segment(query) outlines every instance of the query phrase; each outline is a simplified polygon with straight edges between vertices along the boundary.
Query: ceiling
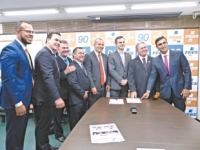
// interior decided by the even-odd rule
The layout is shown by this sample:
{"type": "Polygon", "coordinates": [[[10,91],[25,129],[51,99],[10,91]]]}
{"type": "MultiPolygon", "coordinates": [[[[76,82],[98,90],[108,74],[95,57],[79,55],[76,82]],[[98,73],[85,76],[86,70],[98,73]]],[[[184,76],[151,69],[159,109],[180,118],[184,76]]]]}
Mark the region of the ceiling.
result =
{"type": "MultiPolygon", "coordinates": [[[[118,4],[125,4],[128,8],[129,6],[129,9],[132,4],[148,4],[156,2],[166,2],[166,0],[113,0],[102,0],[98,1],[90,0],[6,0],[0,0],[0,12],[4,11],[8,11],[33,9],[54,8],[74,7],[83,6],[94,6],[118,4]]],[[[166,9],[168,10],[162,9],[152,10],[134,10],[128,9],[124,11],[120,11],[116,12],[117,11],[109,12],[100,12],[78,13],[70,14],[63,12],[65,13],[51,14],[45,15],[17,16],[0,16],[0,23],[7,22],[15,22],[20,20],[33,21],[55,20],[62,20],[81,19],[85,19],[89,18],[86,16],[97,15],[110,15],[108,16],[117,15],[131,15],[135,14],[162,13],[178,12],[182,12],[181,16],[182,15],[191,15],[196,11],[200,11],[200,5],[196,6],[198,7],[186,8],[180,8],[166,9]]],[[[186,1],[191,1],[189,0],[179,0],[179,2],[186,1]]],[[[174,2],[174,0],[167,0],[167,2],[174,2]]],[[[193,1],[199,1],[197,0],[190,0],[193,1]]],[[[176,0],[177,3],[178,0],[176,0]]]]}

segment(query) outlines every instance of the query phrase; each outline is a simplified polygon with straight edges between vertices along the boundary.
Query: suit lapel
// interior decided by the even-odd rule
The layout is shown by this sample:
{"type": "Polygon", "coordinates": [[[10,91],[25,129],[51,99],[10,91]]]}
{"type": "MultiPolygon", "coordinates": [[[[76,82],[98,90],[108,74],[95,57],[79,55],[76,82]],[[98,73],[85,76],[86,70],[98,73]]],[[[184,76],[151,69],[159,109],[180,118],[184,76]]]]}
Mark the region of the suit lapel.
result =
{"type": "MultiPolygon", "coordinates": [[[[120,61],[120,62],[122,65],[124,67],[121,57],[117,50],[115,51],[116,55],[120,61]]],[[[125,55],[125,54],[124,53],[124,55],[125,55]]]]}
{"type": "Polygon", "coordinates": [[[139,57],[139,55],[136,59],[138,60],[136,60],[137,62],[141,67],[145,72],[146,70],[142,62],[141,63],[141,59],[139,57]]]}
{"type": "Polygon", "coordinates": [[[168,73],[167,72],[164,64],[161,53],[158,57],[159,63],[161,66],[162,69],[163,67],[164,72],[168,73]]]}
{"type": "Polygon", "coordinates": [[[73,61],[76,66],[76,67],[80,68],[80,69],[83,73],[86,77],[88,75],[86,74],[85,73],[81,66],[74,60],[73,61]]]}
{"type": "Polygon", "coordinates": [[[125,67],[127,68],[128,67],[129,59],[128,60],[128,55],[125,51],[124,53],[124,55],[125,59],[124,57],[125,61],[125,67]]]}
{"type": "Polygon", "coordinates": [[[174,62],[174,58],[173,51],[169,50],[169,58],[168,56],[169,60],[168,58],[169,64],[169,72],[171,72],[171,69],[174,62]]]}
{"type": "Polygon", "coordinates": [[[150,65],[152,62],[152,58],[148,56],[147,59],[147,69],[150,69],[148,68],[152,65],[150,65]]]}

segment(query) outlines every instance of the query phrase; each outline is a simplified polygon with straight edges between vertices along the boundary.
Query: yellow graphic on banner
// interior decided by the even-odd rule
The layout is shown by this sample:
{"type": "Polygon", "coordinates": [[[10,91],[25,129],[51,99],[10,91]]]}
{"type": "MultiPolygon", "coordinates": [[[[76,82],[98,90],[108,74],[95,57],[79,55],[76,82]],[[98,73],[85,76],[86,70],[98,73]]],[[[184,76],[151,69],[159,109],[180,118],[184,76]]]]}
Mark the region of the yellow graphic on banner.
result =
{"type": "Polygon", "coordinates": [[[155,41],[158,37],[163,36],[167,38],[167,30],[152,30],[151,33],[152,31],[151,37],[152,35],[151,41],[152,39],[151,44],[154,45],[155,45],[155,41]]]}
{"type": "Polygon", "coordinates": [[[193,76],[198,76],[198,60],[189,60],[189,64],[191,69],[192,75],[193,76]]]}
{"type": "Polygon", "coordinates": [[[62,33],[61,35],[63,40],[66,40],[68,43],[70,47],[76,47],[76,33],[62,33]]]}
{"type": "MultiPolygon", "coordinates": [[[[90,35],[91,39],[90,37],[91,41],[90,45],[93,46],[94,44],[95,39],[100,38],[104,40],[105,40],[105,32],[91,32],[90,35]]],[[[105,43],[105,42],[104,41],[104,43],[105,43]]]]}
{"type": "Polygon", "coordinates": [[[126,46],[135,46],[136,42],[135,44],[135,31],[121,31],[120,34],[122,36],[125,38],[125,42],[126,46]]]}
{"type": "Polygon", "coordinates": [[[198,44],[199,40],[199,29],[185,29],[184,32],[184,44],[198,44]]]}
{"type": "Polygon", "coordinates": [[[195,92],[191,91],[191,93],[187,99],[186,100],[186,106],[189,107],[197,107],[197,92],[195,92]]]}

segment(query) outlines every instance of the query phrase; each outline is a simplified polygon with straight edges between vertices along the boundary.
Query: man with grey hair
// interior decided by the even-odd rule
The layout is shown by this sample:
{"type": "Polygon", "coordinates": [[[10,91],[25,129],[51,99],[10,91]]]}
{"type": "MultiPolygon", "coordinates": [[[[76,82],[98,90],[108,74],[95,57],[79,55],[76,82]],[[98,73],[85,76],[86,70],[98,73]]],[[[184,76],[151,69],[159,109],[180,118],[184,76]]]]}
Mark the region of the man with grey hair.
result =
{"type": "MultiPolygon", "coordinates": [[[[134,59],[130,61],[128,69],[128,79],[129,87],[131,94],[131,98],[135,98],[139,97],[141,98],[146,90],[146,88],[151,71],[153,58],[147,55],[148,52],[146,44],[143,42],[141,42],[136,44],[136,50],[138,54],[138,56],[134,59]]],[[[156,92],[159,92],[159,84],[157,80],[156,87],[155,85],[151,92],[150,98],[154,98],[153,97],[156,92]]],[[[157,93],[158,95],[160,94],[158,93],[157,93]]]]}
{"type": "Polygon", "coordinates": [[[89,97],[90,101],[89,102],[89,107],[91,107],[99,98],[104,97],[106,96],[106,92],[110,91],[110,77],[108,69],[108,59],[107,55],[103,54],[102,52],[104,48],[104,40],[100,38],[96,38],[94,42],[94,51],[91,52],[85,55],[84,64],[85,67],[90,81],[91,91],[91,93],[89,97]]]}
{"type": "Polygon", "coordinates": [[[0,105],[4,108],[6,116],[6,150],[23,150],[24,139],[28,120],[29,111],[29,107],[31,98],[33,83],[33,67],[31,59],[27,49],[27,45],[32,43],[34,31],[32,26],[29,22],[21,21],[17,23],[15,33],[16,31],[16,39],[11,43],[2,49],[1,53],[0,58],[2,73],[1,78],[2,76],[2,90],[0,100],[0,105]]]}

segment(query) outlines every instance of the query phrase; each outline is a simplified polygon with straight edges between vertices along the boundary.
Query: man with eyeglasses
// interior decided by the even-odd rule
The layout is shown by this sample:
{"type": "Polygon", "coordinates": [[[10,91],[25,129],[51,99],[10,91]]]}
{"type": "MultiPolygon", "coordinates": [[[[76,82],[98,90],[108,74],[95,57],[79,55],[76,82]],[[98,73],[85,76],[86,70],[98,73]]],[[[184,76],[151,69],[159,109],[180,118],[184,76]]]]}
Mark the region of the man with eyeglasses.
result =
{"type": "MultiPolygon", "coordinates": [[[[67,41],[65,40],[61,40],[60,45],[58,52],[57,60],[60,72],[60,93],[63,100],[64,100],[67,111],[68,118],[70,121],[69,100],[69,85],[68,80],[67,78],[69,73],[73,72],[76,68],[75,66],[69,66],[69,65],[72,61],[72,59],[68,57],[69,51],[69,46],[67,41]]],[[[64,108],[59,108],[61,109],[55,109],[54,118],[54,130],[55,138],[59,141],[64,143],[65,137],[63,134],[63,130],[61,124],[63,113],[64,108]]]]}
{"type": "Polygon", "coordinates": [[[6,119],[7,124],[6,125],[6,150],[22,150],[23,148],[25,134],[28,120],[29,112],[29,107],[31,98],[33,82],[33,67],[32,63],[31,58],[27,50],[27,45],[32,43],[33,37],[33,28],[31,24],[25,21],[21,21],[16,24],[16,39],[11,43],[2,49],[0,57],[1,64],[2,70],[2,91],[0,101],[1,106],[5,109],[6,119]]]}
{"type": "Polygon", "coordinates": [[[151,74],[149,80],[148,79],[147,90],[145,94],[144,94],[142,98],[148,98],[151,90],[158,75],[160,78],[160,97],[170,104],[174,103],[174,106],[184,112],[186,108],[185,101],[188,96],[189,96],[191,87],[192,80],[191,79],[191,72],[190,67],[188,61],[182,51],[177,51],[169,50],[168,48],[168,44],[167,39],[163,36],[159,37],[155,40],[156,47],[157,47],[161,54],[157,57],[154,60],[152,66],[151,74]]]}
{"type": "Polygon", "coordinates": [[[115,43],[117,50],[109,55],[108,62],[108,66],[111,79],[111,85],[110,96],[113,97],[127,97],[128,95],[128,82],[127,78],[128,74],[128,66],[129,62],[131,59],[131,55],[125,52],[124,53],[125,45],[125,40],[123,36],[119,36],[115,38],[115,43]]]}

